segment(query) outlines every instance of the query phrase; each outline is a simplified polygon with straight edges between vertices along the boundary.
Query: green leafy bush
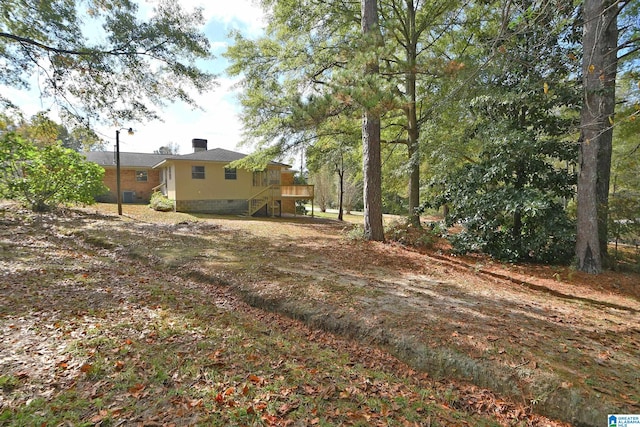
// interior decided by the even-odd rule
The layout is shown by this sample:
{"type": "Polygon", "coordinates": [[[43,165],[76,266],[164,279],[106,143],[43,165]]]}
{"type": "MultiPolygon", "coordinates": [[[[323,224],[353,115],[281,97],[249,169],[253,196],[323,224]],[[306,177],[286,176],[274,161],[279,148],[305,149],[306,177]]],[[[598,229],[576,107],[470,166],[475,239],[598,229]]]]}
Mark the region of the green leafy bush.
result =
{"type": "Polygon", "coordinates": [[[107,191],[103,183],[104,169],[98,165],[88,161],[79,153],[56,144],[39,147],[25,140],[14,133],[10,132],[2,135],[0,139],[0,196],[20,201],[36,212],[46,211],[60,204],[95,204],[95,197],[107,191]]]}
{"type": "Polygon", "coordinates": [[[159,192],[155,192],[151,195],[149,207],[155,210],[158,211],[166,212],[174,210],[174,201],[168,198],[159,192]]]}
{"type": "Polygon", "coordinates": [[[570,145],[537,138],[527,132],[512,132],[487,143],[477,163],[469,163],[450,173],[440,182],[440,192],[431,202],[432,207],[448,205],[447,225],[461,224],[464,228],[460,233],[451,235],[451,242],[455,250],[461,253],[480,252],[508,261],[528,261],[559,264],[570,262],[574,256],[575,234],[575,225],[564,207],[564,201],[572,197],[575,175],[562,168],[558,168],[552,158],[568,161],[574,154],[570,145]]]}

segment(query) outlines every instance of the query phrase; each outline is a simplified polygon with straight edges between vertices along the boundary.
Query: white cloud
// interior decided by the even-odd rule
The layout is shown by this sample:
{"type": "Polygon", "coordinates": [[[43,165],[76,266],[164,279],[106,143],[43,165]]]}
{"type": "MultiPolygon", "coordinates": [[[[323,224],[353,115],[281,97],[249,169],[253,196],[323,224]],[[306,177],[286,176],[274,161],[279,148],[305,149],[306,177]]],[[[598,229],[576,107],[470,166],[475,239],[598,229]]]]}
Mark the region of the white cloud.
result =
{"type": "MultiPolygon", "coordinates": [[[[242,125],[237,115],[237,106],[229,99],[234,81],[227,79],[219,79],[220,86],[210,92],[195,97],[200,107],[204,110],[194,110],[183,104],[175,104],[168,106],[162,114],[163,122],[153,122],[142,124],[131,124],[136,133],[132,136],[121,134],[121,151],[132,152],[152,152],[160,147],[169,143],[175,143],[179,145],[181,154],[186,154],[192,152],[191,141],[194,138],[208,139],[208,148],[223,148],[236,151],[247,152],[237,147],[241,139],[242,125]]],[[[101,128],[100,136],[115,144],[115,129],[101,128]]],[[[130,127],[127,123],[123,127],[130,127]]]]}
{"type": "Polygon", "coordinates": [[[230,25],[233,21],[241,21],[247,28],[248,36],[252,36],[261,32],[264,28],[266,24],[264,14],[257,0],[182,0],[180,4],[185,10],[190,10],[196,7],[203,7],[205,19],[214,19],[230,25]]]}

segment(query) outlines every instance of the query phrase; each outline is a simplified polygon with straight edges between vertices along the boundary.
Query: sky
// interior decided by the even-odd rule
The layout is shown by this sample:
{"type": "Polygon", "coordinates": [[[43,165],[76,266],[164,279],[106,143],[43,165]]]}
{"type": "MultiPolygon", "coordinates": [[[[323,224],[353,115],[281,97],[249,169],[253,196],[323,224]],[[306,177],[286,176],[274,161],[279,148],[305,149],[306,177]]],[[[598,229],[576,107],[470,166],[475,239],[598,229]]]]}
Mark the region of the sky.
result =
{"type": "MultiPolygon", "coordinates": [[[[194,95],[194,99],[204,111],[194,110],[189,106],[179,103],[167,105],[161,112],[163,120],[143,123],[121,124],[126,128],[133,127],[134,135],[128,135],[126,131],[120,134],[120,152],[131,152],[150,153],[162,146],[172,143],[179,145],[179,154],[192,153],[191,140],[195,138],[208,139],[208,148],[223,148],[248,154],[251,150],[250,146],[238,146],[242,137],[242,125],[238,117],[238,107],[233,86],[237,79],[232,80],[223,73],[227,63],[221,56],[226,49],[230,40],[226,37],[230,30],[239,30],[247,37],[255,37],[261,33],[265,25],[262,10],[251,0],[179,0],[184,10],[191,10],[197,6],[203,7],[206,23],[203,29],[210,41],[215,59],[205,64],[206,70],[219,74],[217,87],[201,95],[194,95]]],[[[3,93],[20,106],[27,117],[51,107],[45,103],[41,102],[35,88],[30,92],[3,87],[3,93]]],[[[107,142],[106,149],[114,149],[116,128],[101,127],[97,129],[101,138],[107,142]]],[[[142,13],[151,10],[152,3],[147,0],[138,0],[142,13]]]]}

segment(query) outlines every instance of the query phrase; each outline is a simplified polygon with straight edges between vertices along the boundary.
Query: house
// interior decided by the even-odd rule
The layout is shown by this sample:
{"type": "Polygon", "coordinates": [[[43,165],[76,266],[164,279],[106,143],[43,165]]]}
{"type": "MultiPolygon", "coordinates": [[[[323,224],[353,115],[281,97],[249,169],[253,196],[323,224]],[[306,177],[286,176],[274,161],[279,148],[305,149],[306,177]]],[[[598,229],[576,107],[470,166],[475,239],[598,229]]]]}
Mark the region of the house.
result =
{"type": "MultiPolygon", "coordinates": [[[[154,170],[153,166],[163,160],[168,155],[141,153],[134,153],[120,152],[122,203],[148,203],[154,190],[160,183],[160,170],[154,170]]],[[[96,163],[105,169],[104,182],[105,186],[109,188],[109,192],[96,198],[100,202],[116,203],[117,199],[116,188],[116,160],[114,152],[106,151],[88,152],[84,153],[87,160],[96,163]]]]}
{"type": "MultiPolygon", "coordinates": [[[[272,215],[286,213],[295,213],[295,200],[313,200],[313,185],[293,185],[293,177],[294,171],[286,164],[271,161],[263,171],[254,171],[229,167],[230,162],[244,158],[244,154],[220,148],[207,150],[207,139],[192,139],[194,152],[186,155],[169,155],[134,153],[120,153],[122,199],[123,203],[148,202],[153,191],[160,191],[174,202],[174,210],[181,212],[262,215],[272,215]]],[[[116,179],[114,155],[110,152],[85,153],[88,160],[96,162],[105,168],[105,185],[112,190],[99,200],[112,202],[116,200],[116,179]]]]}

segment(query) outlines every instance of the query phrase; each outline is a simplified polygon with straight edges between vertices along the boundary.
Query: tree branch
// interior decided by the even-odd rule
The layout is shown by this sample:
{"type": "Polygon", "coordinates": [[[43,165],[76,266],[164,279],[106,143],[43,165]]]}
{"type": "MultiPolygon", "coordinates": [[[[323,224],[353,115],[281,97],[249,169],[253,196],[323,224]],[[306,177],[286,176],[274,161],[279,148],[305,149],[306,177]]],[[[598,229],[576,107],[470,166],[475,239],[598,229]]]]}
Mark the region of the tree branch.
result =
{"type": "MultiPolygon", "coordinates": [[[[144,52],[140,52],[134,51],[135,52],[112,50],[108,51],[94,50],[72,50],[54,47],[44,44],[32,39],[18,36],[0,31],[0,38],[10,39],[19,43],[22,45],[28,45],[36,47],[48,52],[54,52],[52,53],[80,56],[111,55],[119,56],[120,55],[146,55],[148,51],[153,51],[153,48],[144,52]]],[[[158,47],[165,43],[166,41],[159,44],[154,47],[158,47]]]]}

